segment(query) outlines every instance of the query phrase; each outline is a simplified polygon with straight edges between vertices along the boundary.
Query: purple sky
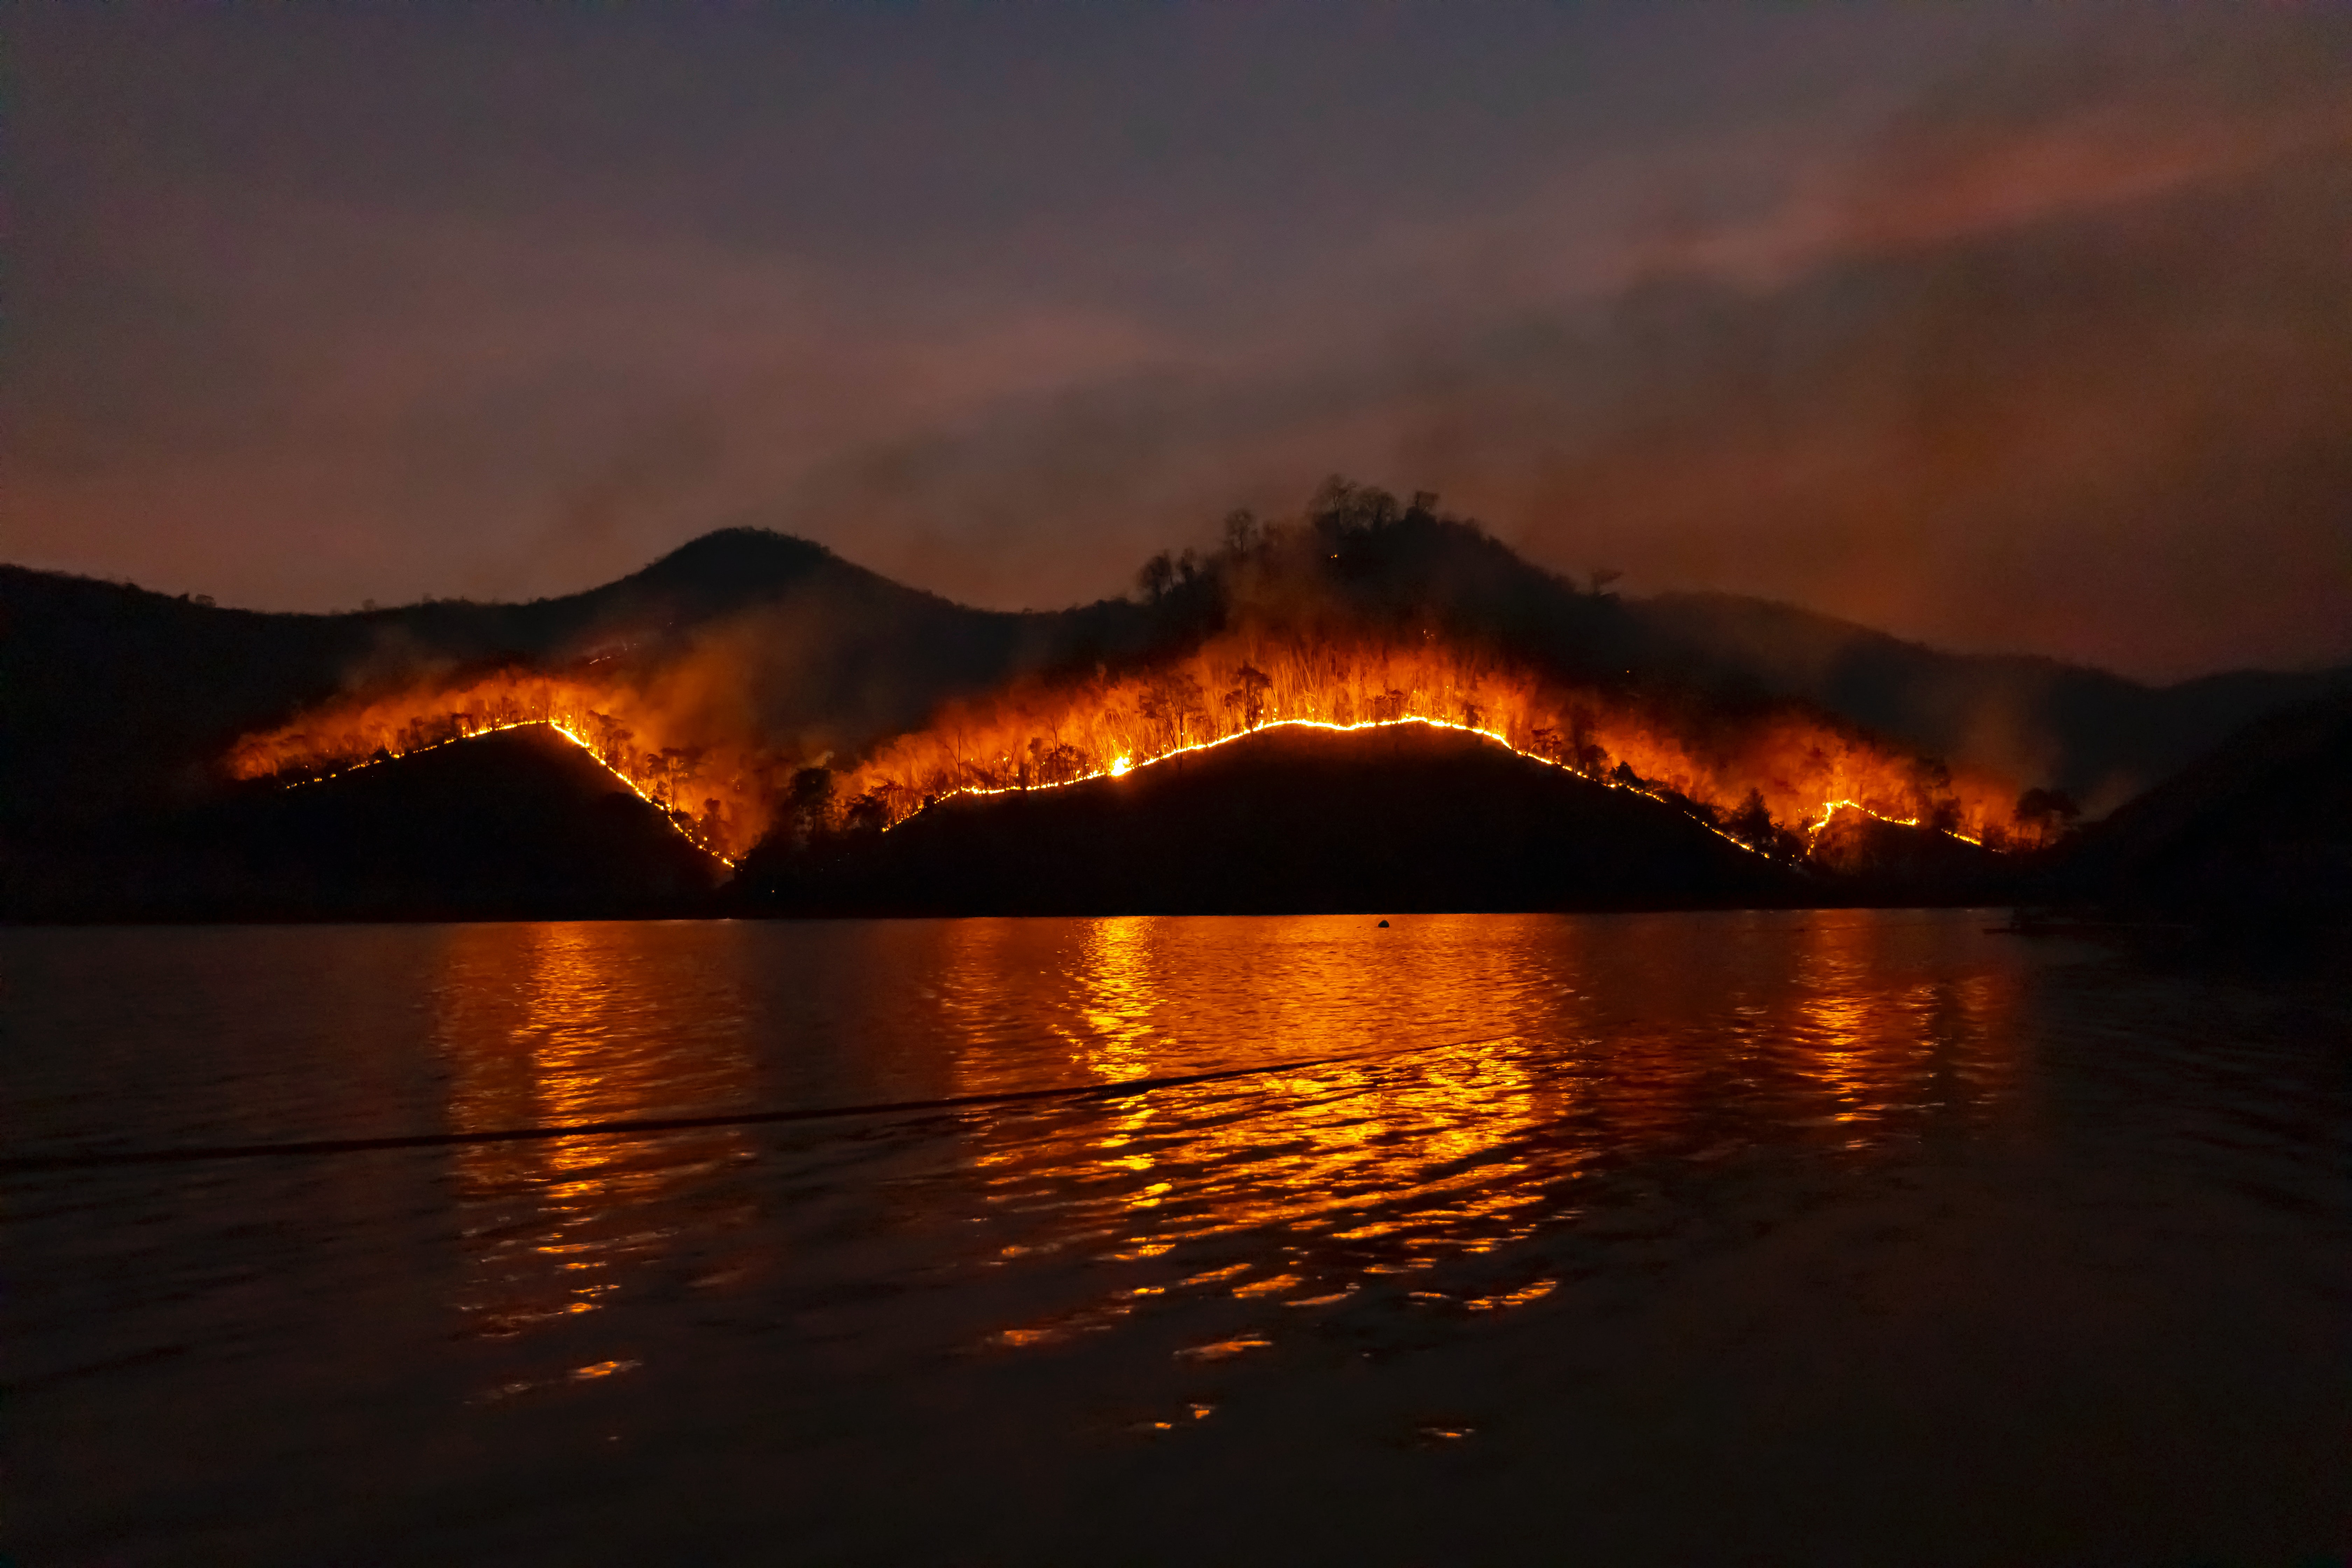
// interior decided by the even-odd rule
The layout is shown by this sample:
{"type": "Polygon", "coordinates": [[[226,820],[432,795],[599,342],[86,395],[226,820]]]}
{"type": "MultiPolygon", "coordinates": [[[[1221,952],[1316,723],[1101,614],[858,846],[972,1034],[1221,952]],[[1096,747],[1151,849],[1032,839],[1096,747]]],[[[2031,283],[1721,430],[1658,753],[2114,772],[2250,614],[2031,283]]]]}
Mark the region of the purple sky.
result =
{"type": "Polygon", "coordinates": [[[2352,12],[2341,7],[1124,6],[791,8],[113,7],[15,7],[2,557],[273,608],[564,592],[610,578],[713,526],[751,521],[804,534],[889,574],[981,605],[1051,605],[1123,591],[1152,549],[1207,541],[1233,505],[1283,512],[1329,472],[1442,496],[1550,566],[1622,568],[1630,592],[1709,586],[1784,598],[1954,647],[2042,650],[2152,677],[2352,658],[2352,12]]]}

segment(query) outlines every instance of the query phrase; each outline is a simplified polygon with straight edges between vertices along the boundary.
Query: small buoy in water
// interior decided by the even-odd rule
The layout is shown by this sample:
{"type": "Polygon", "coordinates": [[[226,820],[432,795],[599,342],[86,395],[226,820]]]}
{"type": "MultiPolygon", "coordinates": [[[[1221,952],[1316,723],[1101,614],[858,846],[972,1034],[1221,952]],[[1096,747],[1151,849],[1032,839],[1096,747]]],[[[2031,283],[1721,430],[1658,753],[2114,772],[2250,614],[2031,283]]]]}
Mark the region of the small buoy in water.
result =
{"type": "Polygon", "coordinates": [[[1378,922],[1379,928],[1385,929],[1389,927],[1390,922],[1384,919],[1378,922]]]}

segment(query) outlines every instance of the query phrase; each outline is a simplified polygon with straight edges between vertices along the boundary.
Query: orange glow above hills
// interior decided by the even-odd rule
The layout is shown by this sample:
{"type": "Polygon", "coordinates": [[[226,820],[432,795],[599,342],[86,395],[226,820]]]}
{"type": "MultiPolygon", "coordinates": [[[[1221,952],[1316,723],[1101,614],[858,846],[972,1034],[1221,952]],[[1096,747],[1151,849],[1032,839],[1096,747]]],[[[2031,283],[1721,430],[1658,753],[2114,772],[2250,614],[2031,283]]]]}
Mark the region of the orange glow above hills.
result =
{"type": "Polygon", "coordinates": [[[2015,785],[1982,775],[1961,775],[1786,704],[1731,715],[1679,700],[1547,683],[1503,662],[1433,642],[1405,646],[1232,633],[1212,639],[1189,657],[1147,668],[950,707],[930,727],[887,742],[843,777],[840,795],[892,824],[949,795],[1051,787],[1110,776],[1284,724],[1341,731],[1408,721],[1468,731],[1593,780],[1665,798],[1678,795],[1740,840],[1762,848],[1769,827],[1803,836],[1842,807],[1995,844],[2014,837],[2015,785]]]}
{"type": "Polygon", "coordinates": [[[279,728],[245,737],[226,762],[230,774],[241,778],[284,776],[295,783],[309,782],[479,735],[529,726],[543,726],[585,751],[628,789],[656,807],[689,840],[731,864],[765,830],[772,760],[741,746],[684,739],[658,709],[617,681],[509,669],[447,685],[328,705],[279,728]]]}
{"type": "MultiPolygon", "coordinates": [[[[1282,725],[1339,731],[1411,722],[1470,732],[1593,781],[1668,800],[1750,848],[1796,853],[1841,809],[1938,829],[1999,847],[2034,840],[2014,818],[2015,785],[1980,774],[1956,773],[1817,714],[1781,703],[1733,711],[1679,697],[1549,682],[1500,660],[1431,640],[1411,644],[1227,632],[1180,658],[1074,681],[1031,684],[945,708],[928,727],[888,740],[834,775],[819,826],[892,826],[943,797],[1057,787],[1112,776],[1282,725]]],[[[496,730],[541,723],[582,747],[697,843],[730,862],[742,857],[776,818],[793,773],[812,762],[767,747],[757,735],[696,732],[629,682],[586,668],[562,676],[509,669],[452,684],[329,706],[239,742],[227,763],[236,776],[315,778],[496,730]]]]}

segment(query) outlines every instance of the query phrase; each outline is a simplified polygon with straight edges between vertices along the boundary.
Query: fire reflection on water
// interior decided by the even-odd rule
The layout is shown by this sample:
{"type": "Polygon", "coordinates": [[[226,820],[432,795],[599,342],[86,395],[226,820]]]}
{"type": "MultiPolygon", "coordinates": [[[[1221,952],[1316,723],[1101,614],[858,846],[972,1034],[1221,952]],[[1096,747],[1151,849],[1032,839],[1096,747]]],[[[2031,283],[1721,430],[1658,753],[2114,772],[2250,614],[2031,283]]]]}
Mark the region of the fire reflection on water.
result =
{"type": "MultiPolygon", "coordinates": [[[[453,1131],[483,1131],[640,1116],[743,1099],[751,1064],[732,1029],[665,1027],[666,1005],[677,1002],[659,959],[629,928],[589,925],[453,927],[434,999],[437,1044],[450,1079],[448,1112],[453,1131]]],[[[639,1269],[663,1254],[676,1233],[657,1218],[667,1201],[750,1151],[740,1129],[720,1127],[647,1139],[578,1137],[457,1144],[452,1171],[473,1271],[457,1305],[471,1334],[502,1339],[551,1321],[595,1311],[639,1269]]],[[[595,1379],[635,1367],[635,1357],[613,1356],[571,1370],[573,1379],[595,1379]]]]}
{"type": "Polygon", "coordinates": [[[754,1127],[461,1145],[451,1155],[469,1271],[459,1310],[471,1338],[546,1333],[576,1363],[539,1381],[606,1376],[637,1363],[608,1306],[656,1277],[791,1279],[767,1266],[828,1203],[870,1214],[869,1233],[907,1236],[918,1274],[939,1278],[941,1247],[984,1268],[1039,1268],[1095,1300],[992,1331],[1003,1345],[1047,1343],[1181,1298],[1226,1297],[1265,1317],[1243,1345],[1383,1282],[1402,1300],[1480,1312],[1526,1306],[1559,1284],[1513,1245],[1614,1211],[1643,1186],[1795,1147],[1864,1163],[1998,1109],[2016,1089],[2013,973],[1954,951],[1980,933],[1949,919],[1829,914],[1701,917],[1427,917],[1380,930],[1369,919],[982,921],[821,929],[520,925],[453,930],[435,998],[453,1129],[473,1131],[762,1106],[761,1077],[811,1084],[812,1106],[1123,1085],[1265,1065],[1265,1072],[1123,1093],[978,1106],[945,1118],[811,1124],[788,1135],[754,1127]]]}
{"type": "MultiPolygon", "coordinates": [[[[1351,1058],[1236,1081],[1172,1086],[1107,1104],[1039,1109],[992,1119],[973,1139],[971,1167],[991,1212],[1016,1232],[1004,1256],[1072,1248],[1122,1264],[1165,1258],[1198,1265],[1172,1287],[1292,1306],[1331,1304],[1381,1276],[1403,1276],[1497,1249],[1576,1218],[1591,1201],[1592,1179],[1643,1164],[1708,1162],[1791,1138],[1861,1150],[1897,1146],[1962,1100],[2003,1089],[2005,1035],[1991,979],[1890,986],[1911,970],[1869,918],[1825,917],[1803,932],[1748,932],[1760,964],[1704,942],[1645,942],[1640,925],[1472,917],[1416,921],[1412,938],[1381,944],[1331,922],[1333,941],[1251,942],[1239,955],[1202,942],[1199,923],[1144,919],[1093,922],[1067,948],[1067,993],[1053,1026],[1097,1080],[1181,1074],[1200,1057],[1189,1044],[1244,1021],[1267,1059],[1351,1058]],[[1957,1089],[1952,1069],[1964,1058],[1976,1078],[1957,1089]]],[[[963,945],[950,957],[950,989],[971,1005],[995,984],[1008,1008],[1034,975],[998,972],[1003,939],[963,945]]],[[[1171,1287],[1148,1285],[1000,1335],[1011,1346],[1047,1342],[1123,1316],[1171,1287]]],[[[1555,1288],[1547,1278],[1464,1297],[1454,1304],[1474,1311],[1525,1305],[1555,1288]]],[[[972,1055],[961,1089],[986,1092],[985,1056],[972,1055]]]]}
{"type": "Polygon", "coordinates": [[[1080,1063],[1096,1076],[1111,1080],[1128,1080],[1150,1075],[1150,1042],[1159,1025],[1153,1016],[1165,978],[1153,975],[1147,922],[1131,917],[1099,920],[1087,933],[1077,980],[1085,994],[1087,1035],[1070,1035],[1080,1063]]]}
{"type": "MultiPolygon", "coordinates": [[[[1580,1474],[1591,1503],[1654,1474],[1622,1518],[1648,1520],[1712,1476],[1727,1510],[1792,1497],[1791,1541],[1852,1545],[1841,1521],[1882,1519],[1887,1478],[1927,1477],[1930,1500],[1892,1544],[1973,1538],[1986,1474],[2032,1520],[2014,1557],[2081,1538],[2080,1497],[2193,1496],[2200,1479],[2301,1475],[2341,1426],[2345,1095],[2341,988],[2172,973],[2069,942],[1988,935],[1977,912],[1868,911],[1543,919],[743,923],[23,933],[6,960],[20,1146],[162,1152],[202,1139],[352,1141],[571,1121],[924,1100],[924,1110],[680,1131],[21,1173],[6,1187],[12,1411],[71,1445],[29,1444],[36,1502],[77,1520],[24,1551],[34,1561],[211,1554],[316,1562],[323,1541],[425,1542],[534,1497],[540,1515],[612,1552],[711,1521],[668,1557],[755,1552],[823,1503],[809,1540],[856,1545],[905,1512],[956,1556],[1055,1543],[1070,1500],[1150,1502],[1189,1477],[1211,1555],[1257,1516],[1216,1505],[1321,1489],[1292,1555],[1333,1555],[1322,1525],[1431,1466],[1436,1558],[1508,1492],[1580,1474]],[[941,1106],[949,1097],[1089,1086],[1092,1096],[941,1106]],[[2020,1448],[2018,1415],[2058,1421],[2020,1448]]],[[[1454,1556],[1502,1556],[1531,1535],[1509,1521],[1454,1556]]],[[[2207,1542],[2201,1512],[2133,1540],[2207,1542]]],[[[2284,1555],[2258,1507],[2240,1556],[2284,1555]]],[[[2341,1511],[2304,1491],[2318,1542],[2341,1511]]],[[[1709,1511],[1678,1557],[1720,1544],[1709,1511]]]]}
{"type": "Polygon", "coordinates": [[[2008,1092],[2015,1063],[2007,1054],[1977,1050],[1977,1042],[2006,1037],[2010,1001],[1987,975],[1947,977],[1894,987],[1885,983],[1884,928],[1855,921],[1822,921],[1807,925],[1799,972],[1804,997],[1798,1015],[1799,1040],[1808,1047],[1794,1058],[1806,1067],[1827,1099],[1826,1117],[1841,1123],[1864,1123],[1895,1113],[1948,1110],[1989,1091],[2008,1092]]]}

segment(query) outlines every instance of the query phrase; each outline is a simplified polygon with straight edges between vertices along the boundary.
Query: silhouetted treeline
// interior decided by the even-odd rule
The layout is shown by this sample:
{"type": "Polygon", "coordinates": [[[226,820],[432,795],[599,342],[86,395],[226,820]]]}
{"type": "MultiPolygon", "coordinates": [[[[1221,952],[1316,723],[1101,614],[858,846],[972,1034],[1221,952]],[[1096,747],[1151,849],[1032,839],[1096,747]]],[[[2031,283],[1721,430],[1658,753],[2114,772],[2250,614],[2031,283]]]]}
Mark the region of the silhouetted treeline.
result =
{"type": "Polygon", "coordinates": [[[879,812],[840,808],[824,769],[803,773],[780,829],[743,862],[725,900],[742,913],[855,915],[1563,910],[1987,901],[2009,895],[2020,866],[1928,828],[1869,822],[1820,851],[1798,837],[1748,821],[1722,823],[1689,801],[1596,784],[1460,731],[1408,726],[1349,731],[1273,729],[1232,744],[1065,787],[944,800],[885,833],[879,812]],[[1733,841],[1740,827],[1756,832],[1758,849],[1733,841]]]}
{"type": "MultiPolygon", "coordinates": [[[[235,793],[220,764],[234,742],[332,698],[508,666],[622,668],[650,680],[688,658],[719,659],[740,677],[743,710],[775,737],[759,788],[781,795],[814,764],[840,763],[879,738],[921,724],[946,700],[1022,679],[1046,680],[1150,661],[1244,617],[1287,616],[1476,640],[1541,668],[1595,682],[1632,682],[1659,700],[1719,706],[1793,697],[1952,762],[2008,763],[1982,752],[1982,736],[2005,735],[2055,760],[2032,784],[2050,837],[2067,825],[2059,795],[2098,811],[2133,784],[2151,782],[2253,716],[2327,691],[2346,672],[2221,675],[2161,689],[2045,660],[1950,656],[1792,608],[1723,595],[1621,597],[1602,571],[1580,583],[1534,565],[1425,493],[1407,499],[1334,480],[1290,520],[1233,515],[1213,543],[1147,562],[1135,596],[1049,613],[971,610],[867,573],[808,542],[745,528],[715,532],[604,588],[519,605],[443,601],[335,615],[268,615],[18,567],[0,567],[0,882],[79,854],[119,866],[119,848],[235,793]]],[[[1723,811],[1711,826],[1774,851],[1765,826],[1723,811]]],[[[872,803],[827,800],[827,832],[849,830],[872,803]]]]}
{"type": "MultiPolygon", "coordinates": [[[[727,901],[744,913],[904,915],[1659,908],[1807,901],[1802,873],[1741,849],[1657,801],[1589,783],[1472,736],[1419,727],[1347,732],[1270,730],[1244,742],[1064,788],[946,801],[884,834],[868,819],[805,817],[745,861],[727,901]]],[[[814,780],[802,798],[814,809],[823,788],[814,780]]]]}
{"type": "Polygon", "coordinates": [[[1753,703],[1792,699],[1931,756],[2018,778],[2021,784],[2104,810],[2163,779],[2257,715],[2352,685],[2352,669],[2221,673],[2157,689],[2099,670],[2030,655],[1968,656],[1947,653],[1790,605],[1724,594],[1676,594],[1627,600],[1612,588],[1622,574],[1597,569],[1583,583],[1534,565],[1424,491],[1403,502],[1384,490],[1330,479],[1296,521],[1267,522],[1240,511],[1227,518],[1218,549],[1147,562],[1139,584],[1146,602],[1163,608],[1161,638],[1211,630],[1240,616],[1333,615],[1376,629],[1423,628],[1490,647],[1570,680],[1628,683],[1694,702],[1753,703]]]}

